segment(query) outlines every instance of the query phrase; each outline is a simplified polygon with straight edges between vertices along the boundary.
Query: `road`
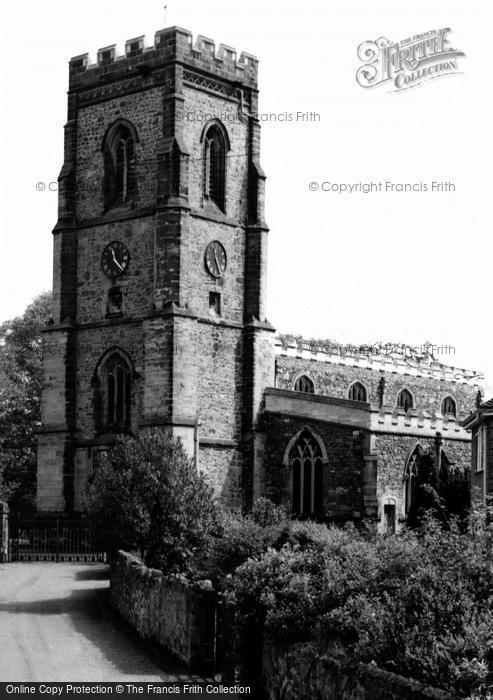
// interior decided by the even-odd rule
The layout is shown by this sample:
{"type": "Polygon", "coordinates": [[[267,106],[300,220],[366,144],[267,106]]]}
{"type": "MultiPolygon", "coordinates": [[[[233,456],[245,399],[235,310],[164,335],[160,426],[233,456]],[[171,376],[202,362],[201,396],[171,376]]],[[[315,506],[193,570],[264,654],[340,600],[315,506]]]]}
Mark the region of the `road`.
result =
{"type": "Polygon", "coordinates": [[[108,607],[108,566],[101,564],[9,563],[0,565],[0,682],[51,681],[101,682],[106,681],[165,681],[203,680],[180,669],[161,652],[142,642],[108,607]]]}

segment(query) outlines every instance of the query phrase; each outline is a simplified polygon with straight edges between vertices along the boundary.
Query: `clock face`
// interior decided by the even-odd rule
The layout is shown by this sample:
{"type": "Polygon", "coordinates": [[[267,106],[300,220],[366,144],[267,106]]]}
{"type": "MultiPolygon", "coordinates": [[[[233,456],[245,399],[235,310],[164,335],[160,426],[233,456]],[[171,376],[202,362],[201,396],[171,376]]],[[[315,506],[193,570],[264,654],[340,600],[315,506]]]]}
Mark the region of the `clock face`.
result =
{"type": "Polygon", "coordinates": [[[218,241],[211,241],[208,245],[205,252],[205,263],[207,271],[214,277],[219,278],[223,276],[227,266],[227,261],[226,252],[222,244],[218,241]]]}
{"type": "Polygon", "coordinates": [[[113,241],[105,247],[102,254],[101,261],[101,266],[103,271],[109,278],[114,278],[124,273],[128,266],[130,258],[128,250],[124,244],[118,241],[113,241]]]}

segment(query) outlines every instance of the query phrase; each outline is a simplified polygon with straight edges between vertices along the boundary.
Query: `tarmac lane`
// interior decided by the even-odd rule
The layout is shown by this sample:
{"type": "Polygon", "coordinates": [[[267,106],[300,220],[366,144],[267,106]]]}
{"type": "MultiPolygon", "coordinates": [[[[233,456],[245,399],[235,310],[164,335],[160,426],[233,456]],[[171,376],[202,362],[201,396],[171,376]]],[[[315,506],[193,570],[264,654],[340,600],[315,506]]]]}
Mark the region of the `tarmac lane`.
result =
{"type": "Polygon", "coordinates": [[[202,678],[190,674],[162,652],[139,639],[109,608],[108,566],[101,564],[44,563],[0,563],[0,682],[57,682],[115,682],[122,681],[201,682],[202,678]]]}

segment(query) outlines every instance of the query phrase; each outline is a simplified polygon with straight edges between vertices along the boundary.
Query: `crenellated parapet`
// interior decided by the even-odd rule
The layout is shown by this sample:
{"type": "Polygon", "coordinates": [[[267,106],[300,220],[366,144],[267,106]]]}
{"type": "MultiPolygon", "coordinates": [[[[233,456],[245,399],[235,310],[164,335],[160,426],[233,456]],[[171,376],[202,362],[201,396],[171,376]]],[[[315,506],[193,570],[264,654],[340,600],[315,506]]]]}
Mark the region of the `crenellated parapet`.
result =
{"type": "Polygon", "coordinates": [[[235,49],[222,43],[217,48],[213,40],[198,34],[194,42],[191,31],[177,27],[171,27],[156,31],[152,45],[146,45],[145,35],[126,40],[123,52],[119,53],[115,44],[98,49],[96,62],[92,63],[88,53],[73,57],[70,61],[70,89],[74,89],[88,87],[96,83],[108,82],[138,75],[143,76],[174,61],[192,69],[214,75],[218,78],[253,88],[257,86],[258,61],[256,57],[244,51],[238,55],[235,49]]]}
{"type": "Polygon", "coordinates": [[[384,406],[380,409],[377,404],[370,404],[370,429],[376,433],[382,432],[386,434],[396,433],[403,435],[410,435],[432,437],[439,433],[444,437],[450,439],[469,440],[469,436],[455,416],[441,414],[433,411],[410,409],[407,413],[402,409],[391,406],[384,406]]]}
{"type": "Polygon", "coordinates": [[[469,385],[474,387],[478,386],[483,378],[481,374],[473,370],[454,367],[438,362],[431,351],[424,347],[421,353],[413,352],[413,348],[405,345],[390,344],[383,346],[379,344],[358,346],[327,341],[326,343],[304,340],[298,337],[290,336],[277,336],[275,346],[275,353],[280,356],[291,357],[307,361],[314,361],[342,366],[361,368],[389,373],[406,375],[410,377],[421,377],[469,385]]]}
{"type": "Polygon", "coordinates": [[[412,409],[406,413],[402,409],[385,405],[381,408],[376,404],[272,388],[267,388],[264,395],[264,410],[309,421],[314,420],[326,423],[346,425],[356,429],[367,430],[374,434],[405,435],[427,438],[434,438],[438,432],[446,439],[470,441],[470,435],[455,417],[442,415],[431,411],[417,411],[412,409]]]}

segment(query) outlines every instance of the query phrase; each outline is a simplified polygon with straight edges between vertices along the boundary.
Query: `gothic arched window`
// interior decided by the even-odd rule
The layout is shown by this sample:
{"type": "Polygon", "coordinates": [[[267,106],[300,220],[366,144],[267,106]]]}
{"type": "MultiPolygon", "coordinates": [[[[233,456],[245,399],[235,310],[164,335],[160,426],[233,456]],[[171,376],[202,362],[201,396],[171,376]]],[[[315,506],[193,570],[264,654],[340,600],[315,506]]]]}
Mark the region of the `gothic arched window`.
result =
{"type": "Polygon", "coordinates": [[[443,399],[442,406],[442,416],[449,415],[453,415],[455,418],[457,413],[456,401],[450,396],[448,396],[443,399]]]}
{"type": "Polygon", "coordinates": [[[350,386],[348,394],[348,398],[353,401],[366,402],[367,400],[367,393],[366,389],[363,384],[359,382],[355,382],[350,386]]]}
{"type": "Polygon", "coordinates": [[[405,514],[408,515],[410,508],[416,497],[417,482],[419,462],[423,454],[423,450],[421,446],[417,445],[409,457],[407,463],[404,477],[405,485],[405,514]]]}
{"type": "Polygon", "coordinates": [[[406,389],[402,389],[399,393],[397,399],[397,406],[407,412],[414,407],[414,404],[412,394],[406,389]]]}
{"type": "Polygon", "coordinates": [[[103,146],[105,162],[105,208],[130,204],[135,200],[135,147],[136,137],[134,131],[123,122],[113,126],[107,135],[103,146]]]}
{"type": "Polygon", "coordinates": [[[226,163],[226,144],[224,135],[217,124],[213,124],[207,130],[204,137],[204,197],[212,201],[223,211],[225,210],[225,185],[226,163]]]}
{"type": "Polygon", "coordinates": [[[98,409],[98,424],[99,432],[108,432],[115,433],[127,431],[130,427],[131,409],[131,369],[127,359],[117,350],[113,350],[104,360],[99,369],[97,379],[98,409]]]}
{"type": "Polygon", "coordinates": [[[310,393],[314,394],[314,384],[312,380],[306,375],[302,375],[296,379],[294,386],[294,390],[299,392],[310,393]]]}
{"type": "Polygon", "coordinates": [[[321,447],[318,441],[310,431],[305,429],[300,434],[291,448],[289,455],[289,467],[291,471],[292,497],[292,512],[299,515],[320,515],[322,506],[323,486],[323,456],[321,447]]]}

